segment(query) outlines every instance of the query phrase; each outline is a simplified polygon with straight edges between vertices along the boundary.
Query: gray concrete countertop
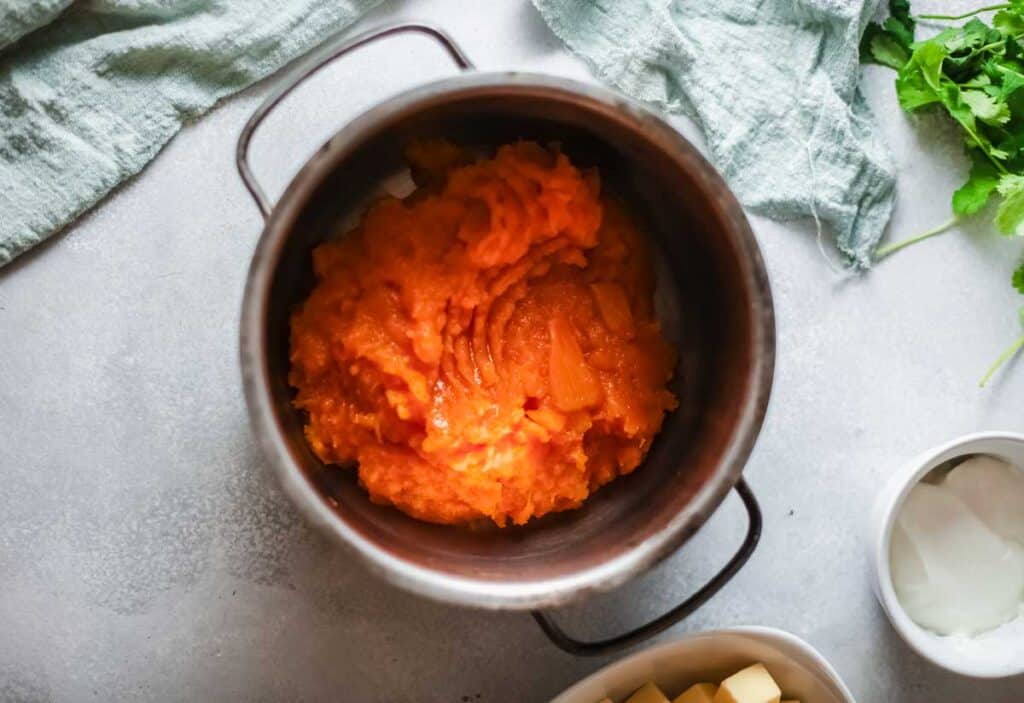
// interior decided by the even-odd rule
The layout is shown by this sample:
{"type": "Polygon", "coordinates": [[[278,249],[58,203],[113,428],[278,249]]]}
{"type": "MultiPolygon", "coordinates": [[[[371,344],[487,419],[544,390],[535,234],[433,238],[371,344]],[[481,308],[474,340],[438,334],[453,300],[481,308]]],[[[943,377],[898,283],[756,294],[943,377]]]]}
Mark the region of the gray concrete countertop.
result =
{"type": "MultiPolygon", "coordinates": [[[[262,222],[234,172],[233,149],[241,125],[267,90],[266,83],[229,102],[181,133],[145,172],[60,236],[0,272],[0,701],[178,701],[541,702],[608,661],[572,658],[549,645],[527,615],[478,612],[431,603],[386,586],[305,525],[274,485],[248,431],[237,362],[237,324],[243,280],[262,222]]],[[[984,429],[1024,430],[1024,359],[984,391],[976,383],[987,365],[1017,334],[1020,301],[1007,282],[1022,245],[990,234],[986,219],[905,252],[861,278],[839,276],[824,263],[809,225],[754,220],[777,304],[779,353],[770,413],[746,473],[766,512],[764,541],[739,577],[692,618],[664,635],[735,624],[761,624],[788,629],[822,650],[862,703],[1018,703],[1024,699],[1024,678],[978,683],[937,670],[911,652],[893,633],[871,594],[864,536],[868,508],[883,479],[904,459],[961,433],[984,429]]],[[[442,55],[420,38],[368,50],[326,72],[282,107],[255,141],[255,170],[276,194],[309,152],[345,121],[386,94],[451,72],[442,55]]],[[[429,18],[448,29],[483,69],[528,69],[592,80],[584,66],[565,52],[525,0],[479,3],[421,0],[394,4],[369,16],[362,27],[398,17],[429,18]]],[[[899,237],[947,219],[949,194],[964,176],[961,149],[941,120],[907,121],[898,111],[887,70],[869,67],[864,85],[900,168],[898,205],[890,232],[899,237]]],[[[744,518],[733,496],[689,545],[647,576],[559,615],[580,634],[610,633],[664,610],[722,564],[742,533],[744,518]]],[[[674,121],[697,141],[693,127],[674,121]]]]}

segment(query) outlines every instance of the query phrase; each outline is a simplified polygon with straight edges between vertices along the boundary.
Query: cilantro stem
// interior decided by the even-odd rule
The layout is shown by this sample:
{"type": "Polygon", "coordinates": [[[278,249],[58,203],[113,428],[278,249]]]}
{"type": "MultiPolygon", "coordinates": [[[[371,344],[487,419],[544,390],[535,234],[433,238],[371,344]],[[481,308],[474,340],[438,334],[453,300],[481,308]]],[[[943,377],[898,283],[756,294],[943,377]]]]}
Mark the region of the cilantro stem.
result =
{"type": "Polygon", "coordinates": [[[995,48],[1005,45],[1005,39],[1001,39],[1000,41],[990,43],[980,47],[977,49],[972,51],[971,55],[972,57],[976,55],[995,48]]]}
{"type": "Polygon", "coordinates": [[[985,12],[1005,9],[1010,7],[1010,2],[986,6],[960,15],[950,15],[928,14],[917,15],[915,19],[924,20],[946,20],[951,21],[969,18],[985,12]]]}
{"type": "Polygon", "coordinates": [[[991,153],[991,148],[984,143],[975,130],[970,127],[950,111],[947,106],[947,111],[953,119],[957,122],[973,141],[974,145],[979,148],[993,165],[999,173],[1007,176],[1008,172],[1004,165],[991,153]]]}
{"type": "Polygon", "coordinates": [[[875,250],[875,260],[881,259],[907,246],[937,235],[942,233],[956,226],[960,222],[959,217],[953,217],[952,219],[940,225],[921,234],[899,241],[882,246],[875,250]]]}
{"type": "Polygon", "coordinates": [[[987,383],[1000,367],[1024,348],[1024,336],[1022,336],[1002,353],[989,368],[979,383],[979,387],[984,387],[987,383]]]}

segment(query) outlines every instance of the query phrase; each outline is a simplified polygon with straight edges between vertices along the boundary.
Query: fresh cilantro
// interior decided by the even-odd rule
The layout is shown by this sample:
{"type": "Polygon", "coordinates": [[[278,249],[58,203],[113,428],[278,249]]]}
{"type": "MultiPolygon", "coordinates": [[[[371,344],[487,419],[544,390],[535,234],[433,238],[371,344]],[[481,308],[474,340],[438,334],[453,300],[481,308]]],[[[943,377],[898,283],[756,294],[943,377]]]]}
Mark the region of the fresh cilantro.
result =
{"type": "Polygon", "coordinates": [[[999,86],[998,99],[1005,102],[1022,87],[1024,87],[1024,73],[1018,72],[1016,68],[1005,66],[999,66],[1001,77],[1001,85],[999,86]]]}
{"type": "Polygon", "coordinates": [[[889,4],[890,16],[883,24],[883,28],[908,46],[914,42],[915,22],[911,15],[909,0],[892,0],[889,4]]]}
{"type": "Polygon", "coordinates": [[[1024,295],[1024,262],[1022,262],[1012,275],[1012,284],[1017,291],[1023,295],[1024,295]]]}
{"type": "Polygon", "coordinates": [[[862,55],[868,55],[871,61],[897,70],[909,60],[910,54],[909,44],[902,43],[898,38],[883,30],[877,25],[873,25],[864,33],[865,40],[862,44],[862,55]]]}
{"type": "MultiPolygon", "coordinates": [[[[903,111],[942,110],[961,127],[966,150],[972,165],[966,182],[952,194],[953,219],[928,231],[878,248],[875,255],[879,259],[907,246],[950,230],[964,218],[980,212],[995,196],[998,200],[994,221],[999,232],[1006,235],[1024,235],[1024,45],[1024,0],[1018,0],[987,6],[959,15],[912,15],[908,0],[889,0],[890,17],[880,24],[872,23],[866,27],[860,47],[862,62],[886,65],[898,71],[895,85],[898,101],[903,111]],[[914,41],[915,20],[967,21],[961,26],[950,27],[925,40],[914,41]],[[992,11],[991,26],[977,16],[992,11]]],[[[1024,337],[1020,338],[995,361],[982,380],[983,386],[1002,365],[1024,348],[1024,337]]],[[[1024,295],[1024,262],[1012,274],[1014,288],[1024,295]]],[[[1024,307],[1020,314],[1024,325],[1024,307]]]]}
{"type": "Polygon", "coordinates": [[[1024,34],[1024,18],[1016,11],[1001,10],[994,15],[993,20],[993,27],[1004,35],[1017,36],[1024,34]]]}
{"type": "Polygon", "coordinates": [[[982,209],[998,186],[1000,179],[999,173],[988,159],[976,155],[967,181],[953,194],[952,203],[954,213],[959,216],[971,215],[982,209]]]}
{"type": "MultiPolygon", "coordinates": [[[[979,383],[979,387],[984,387],[996,372],[1010,359],[1020,352],[1024,347],[1024,335],[1021,335],[1013,344],[1004,351],[988,369],[979,383]]],[[[1024,306],[1018,310],[1018,318],[1022,327],[1024,327],[1024,306]]]]}
{"type": "Polygon", "coordinates": [[[1011,235],[1018,234],[1021,224],[1024,219],[1024,176],[1012,174],[1007,174],[1000,179],[997,189],[1002,198],[995,217],[995,223],[1002,234],[1011,235]]]}
{"type": "Polygon", "coordinates": [[[943,102],[941,79],[942,65],[948,53],[944,46],[937,42],[929,42],[917,46],[906,64],[900,68],[896,82],[897,97],[903,111],[911,112],[928,105],[943,102]]]}
{"type": "Polygon", "coordinates": [[[991,11],[999,10],[1003,10],[1007,8],[1014,8],[1018,10],[1024,7],[1024,3],[1020,0],[1010,0],[1010,2],[982,7],[959,15],[922,14],[917,19],[953,21],[973,17],[979,14],[991,11]]]}
{"type": "Polygon", "coordinates": [[[915,23],[910,14],[909,0],[890,0],[889,6],[890,16],[883,24],[871,23],[865,30],[860,46],[861,61],[878,63],[897,70],[909,60],[914,36],[915,23]]]}
{"type": "Polygon", "coordinates": [[[1005,101],[1000,101],[983,90],[961,90],[960,95],[963,100],[977,119],[992,126],[1006,124],[1011,118],[1009,107],[1005,101]]]}

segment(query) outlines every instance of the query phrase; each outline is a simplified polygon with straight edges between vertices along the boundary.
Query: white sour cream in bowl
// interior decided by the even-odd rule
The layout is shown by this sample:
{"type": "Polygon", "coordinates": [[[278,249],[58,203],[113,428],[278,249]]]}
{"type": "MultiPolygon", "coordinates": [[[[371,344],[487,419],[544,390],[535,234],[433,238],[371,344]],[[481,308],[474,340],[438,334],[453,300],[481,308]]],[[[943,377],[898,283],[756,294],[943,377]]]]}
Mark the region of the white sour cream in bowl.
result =
{"type": "Polygon", "coordinates": [[[876,593],[895,630],[921,655],[946,669],[969,676],[992,678],[1024,674],[1024,435],[1009,433],[985,433],[966,436],[921,455],[896,472],[879,497],[873,514],[872,559],[876,574],[876,593]]]}

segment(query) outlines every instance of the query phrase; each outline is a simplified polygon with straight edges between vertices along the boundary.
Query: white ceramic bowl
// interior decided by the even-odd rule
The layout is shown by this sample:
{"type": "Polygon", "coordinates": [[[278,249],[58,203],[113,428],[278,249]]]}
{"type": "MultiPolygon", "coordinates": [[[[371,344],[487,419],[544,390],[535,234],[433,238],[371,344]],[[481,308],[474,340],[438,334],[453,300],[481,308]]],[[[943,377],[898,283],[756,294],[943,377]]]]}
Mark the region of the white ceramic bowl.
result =
{"type": "Polygon", "coordinates": [[[763,662],[780,686],[786,698],[797,698],[803,703],[855,703],[854,698],[834,670],[817,651],[804,641],[782,630],[763,627],[742,627],[696,633],[643,650],[601,669],[562,693],[551,703],[597,703],[606,697],[621,702],[643,684],[653,680],[671,699],[694,683],[709,681],[716,683],[752,663],[763,662]]]}
{"type": "Polygon", "coordinates": [[[876,595],[895,629],[908,644],[923,657],[942,667],[959,674],[980,678],[1000,678],[1024,673],[1024,618],[1020,618],[995,630],[973,638],[939,636],[919,626],[910,619],[899,602],[894,590],[890,570],[890,548],[893,524],[910,489],[930,472],[943,463],[964,455],[986,454],[998,457],[1019,467],[1024,467],[1024,435],[1010,432],[986,432],[964,436],[921,454],[896,471],[877,499],[872,515],[871,558],[875,573],[874,583],[876,595]]]}

